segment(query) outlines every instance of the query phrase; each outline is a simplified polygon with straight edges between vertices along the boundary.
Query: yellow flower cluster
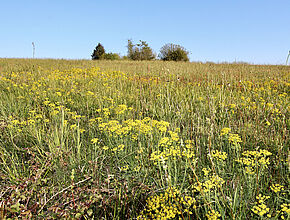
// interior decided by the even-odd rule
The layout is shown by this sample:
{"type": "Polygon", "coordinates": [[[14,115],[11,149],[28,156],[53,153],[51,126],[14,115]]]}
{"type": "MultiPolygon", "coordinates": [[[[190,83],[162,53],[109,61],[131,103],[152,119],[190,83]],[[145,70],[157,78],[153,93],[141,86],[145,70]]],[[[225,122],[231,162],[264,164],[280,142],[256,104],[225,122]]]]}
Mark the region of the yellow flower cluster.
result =
{"type": "Polygon", "coordinates": [[[164,148],[164,150],[160,152],[161,151],[156,151],[152,152],[150,159],[150,160],[154,161],[155,166],[158,162],[158,161],[160,162],[164,160],[165,161],[169,159],[169,157],[173,157],[171,158],[176,159],[177,157],[181,157],[181,152],[178,146],[173,146],[169,145],[171,146],[164,148]]]}
{"type": "Polygon", "coordinates": [[[228,138],[229,142],[235,144],[243,142],[242,141],[239,135],[238,134],[234,134],[230,133],[228,138]]]}
{"type": "Polygon", "coordinates": [[[119,105],[114,109],[116,114],[119,115],[126,113],[125,112],[125,111],[130,110],[132,110],[132,107],[128,108],[127,105],[121,104],[123,105],[119,105]]]}
{"type": "Polygon", "coordinates": [[[284,186],[283,186],[279,184],[272,184],[270,187],[270,189],[276,193],[277,193],[284,190],[284,186]]]}
{"type": "Polygon", "coordinates": [[[91,141],[92,144],[94,144],[98,143],[99,139],[97,138],[93,138],[91,141]]]}
{"type": "Polygon", "coordinates": [[[267,157],[272,155],[272,153],[266,150],[261,150],[257,151],[246,151],[241,154],[244,156],[235,161],[245,166],[246,172],[246,173],[253,174],[255,173],[256,168],[263,167],[268,167],[266,166],[270,164],[269,157],[267,157]]]}
{"type": "Polygon", "coordinates": [[[205,176],[208,176],[211,170],[207,168],[203,168],[202,170],[205,176]]]}
{"type": "Polygon", "coordinates": [[[214,210],[210,210],[206,215],[207,219],[210,220],[218,220],[221,216],[219,212],[214,210]]]}
{"type": "Polygon", "coordinates": [[[202,182],[196,182],[193,186],[194,190],[198,192],[209,192],[215,189],[216,188],[221,188],[222,186],[225,182],[222,178],[217,175],[213,175],[209,177],[209,178],[202,182]]]}
{"type": "Polygon", "coordinates": [[[152,134],[153,131],[156,130],[156,132],[166,132],[169,126],[169,122],[153,120],[152,119],[147,117],[141,120],[135,120],[129,119],[122,122],[120,122],[116,120],[111,120],[107,122],[100,123],[98,126],[101,131],[106,132],[111,136],[116,136],[120,137],[129,136],[133,139],[137,139],[138,136],[143,135],[147,135],[152,134]]]}
{"type": "Polygon", "coordinates": [[[142,210],[140,214],[137,218],[138,219],[173,219],[179,217],[180,217],[185,214],[189,215],[193,214],[191,210],[196,208],[196,201],[193,197],[189,196],[183,196],[179,191],[179,190],[174,187],[169,187],[165,192],[158,195],[155,195],[148,198],[146,202],[146,206],[144,210],[142,210]]]}
{"type": "MultiPolygon", "coordinates": [[[[9,116],[8,121],[7,119],[8,124],[8,128],[12,129],[16,129],[18,132],[22,132],[23,128],[28,127],[33,127],[37,124],[46,123],[50,122],[50,119],[46,118],[47,117],[44,112],[39,111],[35,110],[30,110],[28,113],[28,117],[25,119],[20,120],[13,116],[9,116]]],[[[47,100],[42,103],[48,108],[46,109],[52,117],[57,115],[61,112],[59,111],[64,111],[72,115],[75,113],[71,112],[70,113],[70,109],[66,108],[58,102],[54,103],[51,103],[47,98],[45,99],[47,100]]],[[[64,120],[64,124],[66,125],[68,120],[64,120]]]]}
{"type": "Polygon", "coordinates": [[[281,211],[280,209],[279,213],[282,213],[281,218],[282,219],[286,219],[285,217],[286,215],[288,220],[290,216],[290,206],[289,202],[288,204],[285,203],[281,205],[281,211]]]}
{"type": "Polygon", "coordinates": [[[155,166],[158,162],[169,160],[167,159],[171,158],[175,161],[175,159],[184,157],[189,159],[194,157],[195,156],[194,151],[193,151],[191,142],[188,140],[185,141],[186,144],[185,147],[176,143],[179,139],[178,134],[174,132],[170,131],[169,134],[170,132],[171,137],[165,137],[160,140],[158,145],[159,147],[160,148],[156,151],[152,152],[150,159],[150,160],[154,161],[155,166]]]}
{"type": "Polygon", "coordinates": [[[222,129],[220,134],[221,136],[225,136],[228,137],[228,141],[233,144],[237,144],[242,142],[242,141],[239,135],[237,134],[231,133],[231,129],[226,127],[222,129]]]}
{"type": "MultiPolygon", "coordinates": [[[[266,200],[270,198],[270,196],[262,196],[260,193],[256,198],[258,201],[255,206],[251,209],[254,213],[262,217],[266,214],[269,213],[270,210],[265,203],[266,200]]],[[[272,216],[268,214],[267,216],[270,217],[272,216]]]]}
{"type": "Polygon", "coordinates": [[[222,129],[221,132],[221,136],[224,136],[230,133],[231,129],[226,127],[222,129]]]}
{"type": "Polygon", "coordinates": [[[217,150],[213,150],[211,154],[211,156],[214,157],[212,158],[217,160],[224,161],[227,157],[227,153],[226,152],[222,152],[217,150]]]}
{"type": "Polygon", "coordinates": [[[290,214],[290,204],[282,204],[281,206],[281,210],[286,213],[289,214],[290,214]]]}

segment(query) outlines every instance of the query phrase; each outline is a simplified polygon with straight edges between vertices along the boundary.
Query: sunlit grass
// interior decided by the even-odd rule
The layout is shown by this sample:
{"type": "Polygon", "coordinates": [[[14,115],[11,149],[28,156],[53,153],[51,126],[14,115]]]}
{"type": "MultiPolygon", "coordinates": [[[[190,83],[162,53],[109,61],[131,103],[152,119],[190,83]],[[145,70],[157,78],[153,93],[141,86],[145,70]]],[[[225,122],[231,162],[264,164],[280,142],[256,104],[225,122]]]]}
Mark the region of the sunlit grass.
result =
{"type": "Polygon", "coordinates": [[[135,219],[230,219],[289,218],[289,78],[290,68],[285,66],[258,66],[242,64],[214,64],[163,62],[102,61],[32,60],[0,59],[0,70],[0,218],[9,217],[27,218],[46,217],[58,218],[135,219]]]}

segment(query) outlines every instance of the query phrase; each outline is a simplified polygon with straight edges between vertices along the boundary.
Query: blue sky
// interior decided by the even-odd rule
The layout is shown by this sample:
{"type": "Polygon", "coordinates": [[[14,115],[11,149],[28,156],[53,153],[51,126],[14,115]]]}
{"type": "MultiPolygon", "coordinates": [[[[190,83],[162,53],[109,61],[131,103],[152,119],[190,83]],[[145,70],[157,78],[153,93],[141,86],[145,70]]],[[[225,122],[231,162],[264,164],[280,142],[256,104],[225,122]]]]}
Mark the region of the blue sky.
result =
{"type": "Polygon", "coordinates": [[[190,57],[191,61],[203,61],[224,62],[243,61],[258,64],[284,64],[290,47],[290,0],[206,0],[202,1],[186,0],[175,1],[167,0],[153,0],[139,1],[128,0],[118,1],[108,0],[104,1],[90,0],[1,0],[0,5],[0,57],[13,57],[32,58],[32,41],[36,46],[35,58],[42,58],[89,59],[94,48],[100,41],[108,52],[115,52],[125,56],[127,52],[127,40],[131,39],[136,43],[140,40],[146,40],[156,53],[166,43],[180,44],[191,52],[190,57]]]}

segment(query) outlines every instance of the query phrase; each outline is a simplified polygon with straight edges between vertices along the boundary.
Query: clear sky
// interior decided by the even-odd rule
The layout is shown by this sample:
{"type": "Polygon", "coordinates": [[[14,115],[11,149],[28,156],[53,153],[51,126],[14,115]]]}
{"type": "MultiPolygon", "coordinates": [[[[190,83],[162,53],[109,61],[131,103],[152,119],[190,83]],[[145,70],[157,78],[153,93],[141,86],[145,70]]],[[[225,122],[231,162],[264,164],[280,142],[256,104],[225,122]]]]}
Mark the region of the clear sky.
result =
{"type": "Polygon", "coordinates": [[[290,0],[181,0],[177,1],[167,0],[105,0],[101,1],[95,0],[0,0],[0,57],[11,57],[32,58],[32,41],[36,45],[35,58],[90,59],[91,52],[99,42],[105,47],[106,52],[115,52],[125,56],[127,52],[127,40],[131,39],[136,43],[140,40],[146,40],[157,54],[162,46],[167,43],[172,43],[181,45],[191,52],[190,61],[203,61],[224,62],[243,61],[258,64],[284,64],[290,49],[290,0]]]}

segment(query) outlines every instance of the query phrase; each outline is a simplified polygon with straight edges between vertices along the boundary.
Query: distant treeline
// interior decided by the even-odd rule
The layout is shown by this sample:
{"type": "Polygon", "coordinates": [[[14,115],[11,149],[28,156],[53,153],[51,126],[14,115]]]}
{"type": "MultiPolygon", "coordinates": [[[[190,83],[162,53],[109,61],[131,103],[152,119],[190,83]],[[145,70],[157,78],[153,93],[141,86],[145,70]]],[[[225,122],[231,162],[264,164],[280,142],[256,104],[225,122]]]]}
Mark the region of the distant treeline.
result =
{"type": "Polygon", "coordinates": [[[158,55],[158,57],[156,54],[148,44],[146,41],[144,41],[140,40],[138,44],[133,44],[132,40],[128,40],[127,47],[128,51],[126,56],[121,56],[117,53],[106,53],[104,46],[100,43],[98,43],[91,56],[93,61],[94,60],[118,60],[122,59],[133,60],[153,60],[158,59],[166,61],[189,61],[188,54],[190,53],[182,46],[170,43],[166,44],[162,46],[158,55]]]}

